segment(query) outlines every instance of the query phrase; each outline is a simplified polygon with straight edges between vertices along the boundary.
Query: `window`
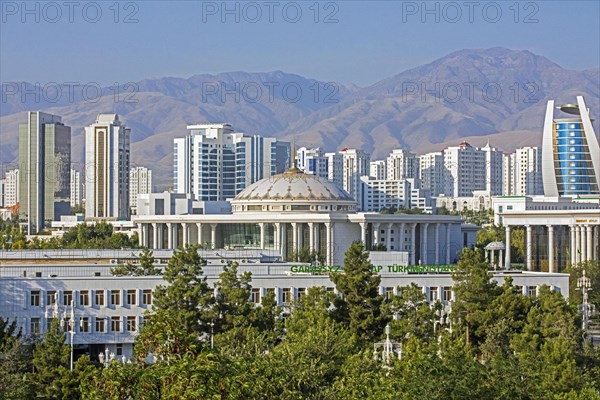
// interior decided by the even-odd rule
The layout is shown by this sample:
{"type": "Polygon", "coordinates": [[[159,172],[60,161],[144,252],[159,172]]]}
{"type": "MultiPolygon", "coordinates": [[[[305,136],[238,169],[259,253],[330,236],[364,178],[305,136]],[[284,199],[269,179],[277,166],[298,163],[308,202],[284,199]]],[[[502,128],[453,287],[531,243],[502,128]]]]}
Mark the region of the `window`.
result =
{"type": "Polygon", "coordinates": [[[30,327],[30,331],[32,335],[39,335],[41,330],[40,319],[41,318],[32,318],[31,320],[30,327]]]}
{"type": "Polygon", "coordinates": [[[251,293],[251,301],[256,304],[259,304],[261,300],[260,299],[260,289],[258,288],[252,288],[251,293]]]}
{"type": "Polygon", "coordinates": [[[121,294],[120,290],[111,290],[111,305],[120,305],[120,300],[121,294]]]}
{"type": "Polygon", "coordinates": [[[116,356],[122,356],[123,354],[123,344],[120,344],[120,343],[116,345],[116,356]]]}
{"type": "Polygon", "coordinates": [[[135,332],[136,330],[136,317],[134,316],[128,316],[127,319],[127,331],[130,332],[135,332]]]}
{"type": "Polygon", "coordinates": [[[537,287],[535,286],[529,286],[528,290],[529,294],[529,296],[534,297],[538,296],[537,295],[537,287]]]}
{"type": "Polygon", "coordinates": [[[120,332],[121,330],[121,317],[119,316],[115,316],[111,317],[111,331],[114,332],[120,332]]]}
{"type": "Polygon", "coordinates": [[[71,291],[65,291],[63,294],[63,305],[65,306],[70,306],[73,300],[73,292],[71,291]]]}
{"type": "Polygon", "coordinates": [[[105,306],[104,291],[100,290],[97,290],[96,292],[95,290],[95,304],[99,306],[105,306]]]}
{"type": "Polygon", "coordinates": [[[446,302],[450,302],[452,297],[452,288],[449,286],[445,286],[443,289],[443,301],[446,302]]]}
{"type": "Polygon", "coordinates": [[[149,289],[144,289],[142,295],[142,301],[143,305],[151,305],[152,303],[152,291],[149,289]]]}
{"type": "Polygon", "coordinates": [[[390,300],[393,298],[394,292],[394,288],[392,287],[385,287],[385,296],[386,300],[390,300]]]}
{"type": "Polygon", "coordinates": [[[297,291],[298,295],[298,299],[301,299],[306,293],[306,288],[298,288],[297,291]]]}
{"type": "Polygon", "coordinates": [[[40,291],[32,291],[31,294],[31,306],[40,306],[40,295],[41,297],[40,291]]]}
{"type": "Polygon", "coordinates": [[[48,291],[46,295],[46,304],[49,306],[56,304],[56,295],[57,295],[56,291],[48,291]]]}
{"type": "Polygon", "coordinates": [[[85,333],[89,332],[89,318],[87,317],[82,317],[80,320],[80,324],[79,329],[80,327],[80,332],[84,332],[85,333]]]}
{"type": "Polygon", "coordinates": [[[96,318],[95,325],[95,330],[96,332],[101,333],[105,332],[105,318],[96,318]]]}
{"type": "Polygon", "coordinates": [[[430,302],[434,302],[438,300],[438,287],[430,287],[429,295],[430,299],[429,298],[430,302]]]}
{"type": "Polygon", "coordinates": [[[83,306],[89,306],[89,291],[87,290],[83,290],[85,291],[80,291],[80,295],[79,304],[83,306]]]}
{"type": "Polygon", "coordinates": [[[283,288],[282,291],[282,303],[287,303],[291,302],[291,289],[289,288],[283,288]]]}
{"type": "Polygon", "coordinates": [[[134,289],[132,290],[127,290],[127,304],[130,305],[137,305],[137,299],[136,290],[134,289]]]}

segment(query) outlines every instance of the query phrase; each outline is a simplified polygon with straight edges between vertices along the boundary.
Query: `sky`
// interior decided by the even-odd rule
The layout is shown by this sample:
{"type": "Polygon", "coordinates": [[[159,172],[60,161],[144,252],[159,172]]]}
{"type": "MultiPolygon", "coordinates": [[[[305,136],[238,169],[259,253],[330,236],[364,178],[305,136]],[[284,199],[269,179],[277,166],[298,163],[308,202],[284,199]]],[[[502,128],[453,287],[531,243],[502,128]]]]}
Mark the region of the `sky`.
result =
{"type": "Polygon", "coordinates": [[[0,36],[0,81],[5,82],[94,82],[103,85],[167,76],[188,77],[196,74],[235,71],[261,72],[281,70],[325,81],[335,81],[365,86],[462,49],[501,47],[529,51],[546,57],[567,69],[580,70],[598,67],[600,63],[600,1],[427,1],[227,1],[165,1],[27,2],[2,0],[1,5],[0,36]]]}

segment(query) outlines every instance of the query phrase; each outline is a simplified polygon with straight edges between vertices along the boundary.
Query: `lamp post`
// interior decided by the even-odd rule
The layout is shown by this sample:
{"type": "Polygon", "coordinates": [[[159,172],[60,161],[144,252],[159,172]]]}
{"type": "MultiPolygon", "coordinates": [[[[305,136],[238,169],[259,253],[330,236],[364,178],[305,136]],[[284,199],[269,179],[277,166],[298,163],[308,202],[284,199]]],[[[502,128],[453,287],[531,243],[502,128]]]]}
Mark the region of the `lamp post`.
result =
{"type": "Polygon", "coordinates": [[[591,285],[591,279],[586,276],[585,268],[582,272],[582,276],[577,280],[577,285],[576,289],[582,291],[582,303],[579,307],[579,311],[581,312],[582,316],[582,330],[585,332],[588,328],[589,321],[591,317],[595,314],[595,308],[594,304],[589,304],[588,292],[592,290],[591,285]]]}
{"type": "MultiPolygon", "coordinates": [[[[60,318],[60,328],[64,331],[66,327],[68,327],[70,340],[69,342],[70,346],[70,370],[73,370],[74,360],[74,345],[75,325],[74,300],[72,299],[70,303],[70,313],[69,310],[69,306],[65,305],[63,309],[62,318],[60,312],[61,308],[59,307],[58,300],[58,293],[54,293],[54,304],[52,308],[52,312],[53,318],[60,318]],[[65,324],[68,315],[69,317],[68,325],[65,324]]],[[[48,318],[48,310],[46,310],[45,317],[48,318]]]]}
{"type": "Polygon", "coordinates": [[[100,362],[105,368],[109,366],[115,358],[115,353],[111,352],[107,347],[104,352],[100,352],[99,354],[99,358],[100,362]]]}
{"type": "Polygon", "coordinates": [[[394,342],[390,340],[390,327],[388,323],[385,328],[386,337],[385,341],[375,343],[374,346],[373,356],[375,360],[381,360],[387,367],[391,362],[391,360],[396,352],[399,360],[402,356],[402,344],[398,342],[394,342]]]}

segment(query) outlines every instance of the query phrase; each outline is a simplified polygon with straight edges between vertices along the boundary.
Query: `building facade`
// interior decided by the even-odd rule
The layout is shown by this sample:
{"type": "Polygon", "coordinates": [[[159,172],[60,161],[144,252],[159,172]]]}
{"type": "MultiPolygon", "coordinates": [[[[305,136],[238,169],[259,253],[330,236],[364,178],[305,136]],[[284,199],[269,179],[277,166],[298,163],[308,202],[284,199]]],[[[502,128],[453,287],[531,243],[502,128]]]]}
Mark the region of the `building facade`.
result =
{"type": "Polygon", "coordinates": [[[550,197],[587,195],[592,194],[596,195],[600,194],[600,147],[592,125],[588,109],[582,96],[577,96],[577,104],[569,104],[559,107],[562,112],[571,117],[554,119],[554,100],[548,101],[544,125],[542,151],[542,169],[544,194],[550,197]]]}
{"type": "Polygon", "coordinates": [[[71,192],[70,203],[71,207],[81,206],[83,197],[83,182],[81,178],[81,174],[78,170],[71,169],[71,179],[70,188],[71,192]]]}
{"type": "Polygon", "coordinates": [[[118,114],[99,114],[95,122],[85,128],[85,154],[86,170],[85,200],[86,219],[127,219],[129,215],[129,180],[130,158],[130,130],[119,119],[118,114]]]}
{"type": "Polygon", "coordinates": [[[445,173],[444,156],[442,152],[432,152],[419,156],[420,166],[419,174],[421,182],[422,188],[430,191],[432,197],[436,197],[445,192],[445,180],[444,182],[445,173]]]}
{"type": "Polygon", "coordinates": [[[174,139],[174,190],[178,193],[192,193],[194,200],[213,201],[221,201],[232,198],[246,187],[259,180],[284,171],[291,163],[291,148],[289,142],[281,142],[274,138],[268,138],[257,135],[246,135],[242,133],[236,133],[230,124],[199,124],[187,126],[188,136],[174,139]]]}
{"type": "Polygon", "coordinates": [[[466,142],[461,142],[459,146],[449,147],[444,150],[444,156],[445,174],[444,178],[445,188],[444,194],[449,197],[470,197],[474,191],[481,190],[486,190],[486,164],[484,152],[472,146],[466,142]]]}
{"type": "Polygon", "coordinates": [[[12,207],[19,204],[19,169],[14,169],[6,172],[5,177],[1,182],[2,188],[2,198],[0,201],[0,207],[12,207]]]}
{"type": "Polygon", "coordinates": [[[420,167],[419,162],[419,158],[415,154],[403,149],[394,149],[388,157],[386,162],[387,170],[386,179],[390,180],[409,179],[419,178],[419,171],[420,167]]]}
{"type": "Polygon", "coordinates": [[[63,124],[60,116],[39,112],[28,112],[28,123],[19,125],[19,212],[22,218],[26,219],[28,234],[34,233],[49,225],[51,221],[56,220],[70,212],[70,175],[71,153],[71,128],[63,124]]]}
{"type": "Polygon", "coordinates": [[[130,181],[129,196],[129,205],[131,210],[131,214],[137,214],[137,199],[138,195],[143,194],[148,194],[152,192],[152,171],[147,168],[142,167],[131,168],[130,172],[129,183],[130,181]]]}
{"type": "Polygon", "coordinates": [[[305,147],[301,147],[296,152],[296,167],[305,173],[319,176],[319,177],[327,179],[328,177],[328,159],[320,148],[314,148],[310,149],[305,147]]]}

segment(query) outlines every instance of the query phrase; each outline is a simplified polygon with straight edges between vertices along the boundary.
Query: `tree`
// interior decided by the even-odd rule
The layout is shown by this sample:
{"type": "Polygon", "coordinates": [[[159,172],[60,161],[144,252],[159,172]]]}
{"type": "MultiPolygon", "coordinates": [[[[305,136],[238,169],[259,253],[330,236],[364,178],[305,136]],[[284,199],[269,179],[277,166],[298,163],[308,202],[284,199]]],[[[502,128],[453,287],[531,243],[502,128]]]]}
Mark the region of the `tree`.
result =
{"type": "Polygon", "coordinates": [[[469,249],[465,248],[462,252],[456,268],[452,274],[454,284],[455,300],[452,306],[452,311],[451,316],[456,326],[462,329],[465,336],[466,345],[478,345],[482,339],[482,336],[477,334],[479,326],[485,321],[485,312],[487,308],[497,294],[497,285],[491,279],[493,274],[488,271],[488,264],[483,255],[482,251],[478,249],[469,249]]]}
{"type": "Polygon", "coordinates": [[[346,253],[344,263],[344,271],[340,273],[332,273],[330,277],[343,297],[335,299],[335,311],[336,319],[348,325],[351,331],[364,341],[371,341],[380,335],[386,322],[386,318],[382,314],[381,306],[384,298],[379,293],[380,276],[373,272],[368,253],[361,242],[353,242],[346,253]]]}
{"type": "Polygon", "coordinates": [[[593,304],[595,304],[597,308],[600,308],[600,260],[591,260],[587,261],[581,262],[569,267],[566,272],[570,273],[569,288],[569,300],[571,304],[578,305],[582,303],[582,291],[577,288],[577,282],[582,276],[584,269],[586,274],[586,277],[590,279],[591,289],[588,293],[588,301],[593,304]]]}
{"type": "Polygon", "coordinates": [[[30,376],[36,385],[37,397],[46,398],[61,398],[63,389],[61,380],[68,372],[68,367],[70,356],[70,350],[69,345],[65,344],[66,336],[65,332],[61,329],[58,318],[53,318],[48,330],[45,334],[42,341],[36,344],[33,353],[33,363],[35,375],[30,376]]]}
{"type": "Polygon", "coordinates": [[[32,364],[32,346],[22,337],[21,332],[17,330],[16,319],[9,323],[9,319],[4,319],[0,317],[0,399],[27,400],[34,397],[34,387],[28,378],[28,374],[31,370],[32,364]]]}
{"type": "MultiPolygon", "coordinates": [[[[396,339],[402,340],[408,335],[413,335],[423,340],[428,340],[432,338],[434,332],[435,308],[431,308],[422,292],[413,282],[408,286],[398,288],[399,292],[397,296],[393,296],[386,304],[385,306],[389,314],[395,317],[390,323],[391,331],[396,339]]],[[[437,304],[441,307],[441,303],[437,304]]]]}
{"type": "Polygon", "coordinates": [[[144,248],[139,256],[139,264],[133,264],[128,262],[127,264],[111,268],[111,274],[114,276],[146,276],[161,275],[161,269],[155,266],[155,259],[151,250],[144,248]]]}
{"type": "Polygon", "coordinates": [[[179,357],[188,352],[196,354],[200,351],[206,339],[201,336],[210,332],[210,324],[212,320],[211,310],[214,298],[203,274],[202,268],[207,262],[198,255],[198,246],[186,246],[175,251],[165,269],[163,277],[168,284],[159,286],[155,290],[153,307],[151,313],[147,314],[145,323],[140,334],[136,339],[136,352],[141,360],[151,351],[164,357],[179,357]]]}
{"type": "Polygon", "coordinates": [[[246,272],[238,276],[238,264],[234,262],[227,265],[219,276],[219,281],[214,285],[217,289],[217,293],[215,297],[213,316],[216,332],[224,332],[234,327],[247,326],[251,324],[250,317],[253,309],[253,305],[250,301],[251,288],[251,273],[246,272]]]}

